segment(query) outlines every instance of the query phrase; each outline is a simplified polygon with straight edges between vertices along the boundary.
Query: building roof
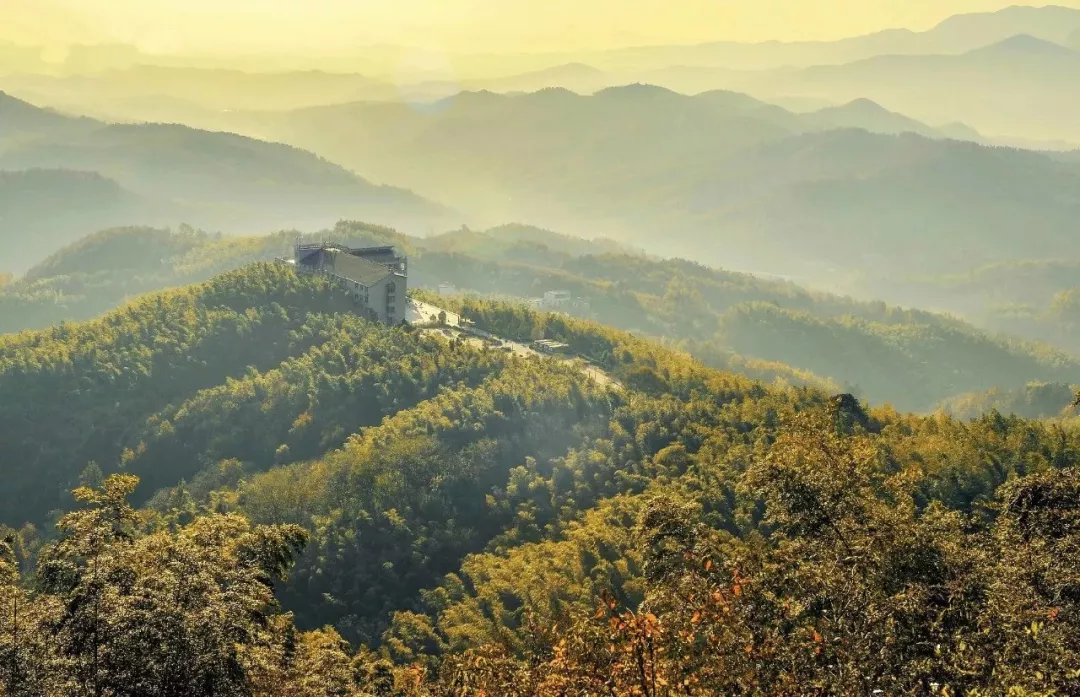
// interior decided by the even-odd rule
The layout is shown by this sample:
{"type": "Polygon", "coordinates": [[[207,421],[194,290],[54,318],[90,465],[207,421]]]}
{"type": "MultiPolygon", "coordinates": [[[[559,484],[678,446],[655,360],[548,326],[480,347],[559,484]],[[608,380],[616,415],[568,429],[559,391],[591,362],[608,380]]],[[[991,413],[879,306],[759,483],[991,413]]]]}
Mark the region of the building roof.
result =
{"type": "Polygon", "coordinates": [[[384,265],[343,252],[337,251],[328,251],[329,257],[333,268],[333,272],[351,281],[356,282],[365,287],[369,287],[383,280],[392,274],[391,269],[384,265]]]}

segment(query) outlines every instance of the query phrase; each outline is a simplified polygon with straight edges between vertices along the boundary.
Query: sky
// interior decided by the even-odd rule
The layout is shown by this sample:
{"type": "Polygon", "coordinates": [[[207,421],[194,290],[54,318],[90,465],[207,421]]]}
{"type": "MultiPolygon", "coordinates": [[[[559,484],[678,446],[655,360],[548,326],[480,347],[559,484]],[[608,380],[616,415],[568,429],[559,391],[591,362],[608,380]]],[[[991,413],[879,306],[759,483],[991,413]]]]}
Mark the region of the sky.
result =
{"type": "MultiPolygon", "coordinates": [[[[150,52],[236,53],[274,51],[342,52],[370,45],[404,45],[453,53],[585,51],[635,45],[700,43],[705,41],[828,40],[895,27],[927,29],[951,14],[996,10],[1010,3],[997,0],[0,0],[0,40],[40,44],[120,42],[134,44],[150,52]]],[[[1063,0],[1057,4],[1080,7],[1080,0],[1063,0]]]]}

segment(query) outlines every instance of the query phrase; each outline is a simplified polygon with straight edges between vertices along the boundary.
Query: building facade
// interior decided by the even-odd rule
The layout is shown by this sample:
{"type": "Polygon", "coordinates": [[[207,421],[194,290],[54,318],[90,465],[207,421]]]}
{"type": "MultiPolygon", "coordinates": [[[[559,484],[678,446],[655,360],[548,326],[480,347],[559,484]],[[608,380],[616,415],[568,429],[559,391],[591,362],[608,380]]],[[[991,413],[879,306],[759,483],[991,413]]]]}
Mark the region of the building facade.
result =
{"type": "Polygon", "coordinates": [[[405,320],[407,315],[407,258],[398,255],[392,246],[357,248],[351,248],[333,243],[304,244],[298,241],[294,251],[294,262],[298,271],[327,275],[351,295],[359,307],[360,312],[371,319],[390,324],[398,324],[405,320]]]}

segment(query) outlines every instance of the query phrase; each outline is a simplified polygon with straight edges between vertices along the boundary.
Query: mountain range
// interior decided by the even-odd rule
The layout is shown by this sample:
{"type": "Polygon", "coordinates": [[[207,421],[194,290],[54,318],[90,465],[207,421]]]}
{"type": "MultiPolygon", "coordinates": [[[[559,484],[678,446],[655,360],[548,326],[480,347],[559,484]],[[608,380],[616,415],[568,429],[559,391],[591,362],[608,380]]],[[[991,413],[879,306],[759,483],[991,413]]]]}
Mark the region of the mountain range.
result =
{"type": "Polygon", "coordinates": [[[691,46],[663,46],[628,48],[582,54],[547,56],[553,62],[581,61],[605,70],[646,70],[677,65],[712,67],[757,71],[851,62],[882,55],[914,55],[959,54],[998,42],[1018,34],[1027,34],[1046,41],[1080,48],[1080,9],[1052,5],[1043,7],[1014,6],[991,12],[958,14],[948,18],[926,31],[892,29],[834,41],[787,42],[771,41],[757,43],[713,42],[691,46]]]}
{"type": "MultiPolygon", "coordinates": [[[[573,63],[511,77],[464,82],[463,89],[503,92],[528,91],[555,86],[586,94],[608,87],[637,82],[653,84],[687,94],[722,89],[744,92],[772,102],[815,101],[836,105],[867,98],[913,118],[933,124],[963,122],[997,138],[1079,143],[1080,76],[1080,11],[1060,9],[1062,25],[1076,24],[1076,35],[1067,42],[1061,38],[1064,29],[1051,30],[1052,23],[997,23],[983,31],[971,30],[969,40],[921,40],[905,48],[892,46],[880,34],[860,40],[868,48],[842,56],[821,55],[763,69],[735,69],[732,62],[703,56],[673,55],[664,59],[667,63],[636,69],[599,70],[595,64],[573,63]]],[[[770,44],[753,48],[773,55],[785,53],[785,45],[770,44]]],[[[448,85],[429,85],[433,98],[448,85]]],[[[1058,15],[1030,14],[1030,7],[1020,14],[1045,19],[1058,15]]],[[[964,35],[959,29],[947,34],[964,35]]],[[[1012,15],[988,15],[997,19],[1012,15]]]]}
{"type": "MultiPolygon", "coordinates": [[[[0,87],[29,101],[110,119],[196,122],[223,110],[283,110],[360,101],[431,102],[462,91],[531,92],[554,86],[589,95],[604,88],[641,82],[691,94],[718,89],[745,91],[778,103],[826,106],[867,98],[932,125],[962,122],[1019,146],[1024,141],[1080,142],[1075,124],[1076,65],[1080,42],[1080,9],[1049,7],[1010,7],[996,12],[954,15],[927,31],[893,29],[837,41],[740,43],[716,42],[690,46],[653,46],[582,53],[450,56],[436,79],[426,72],[408,72],[408,49],[372,48],[351,62],[344,56],[332,73],[325,69],[281,70],[281,60],[220,61],[216,68],[207,57],[151,55],[124,46],[74,47],[74,57],[59,73],[29,67],[0,74],[0,87]]],[[[311,69],[322,63],[309,56],[311,69]]]]}
{"type": "Polygon", "coordinates": [[[753,75],[735,85],[765,98],[775,95],[810,97],[841,101],[862,97],[871,99],[916,118],[936,123],[963,121],[987,133],[1047,140],[1080,141],[1080,51],[1022,33],[958,55],[881,55],[846,64],[828,65],[753,75]]]}
{"type": "Polygon", "coordinates": [[[451,202],[494,223],[517,219],[585,236],[608,235],[664,255],[684,255],[728,267],[767,270],[828,282],[850,269],[934,267],[944,269],[1029,255],[1071,255],[1069,242],[1080,205],[1080,164],[1071,158],[947,139],[949,131],[963,128],[935,129],[862,100],[809,114],[797,114],[740,94],[716,90],[690,97],[654,86],[631,85],[584,96],[555,88],[527,94],[463,93],[419,108],[397,103],[358,103],[293,111],[230,114],[229,129],[266,139],[287,142],[447,203],[451,202]]]}
{"type": "MultiPolygon", "coordinates": [[[[541,71],[567,63],[585,63],[607,71],[639,71],[678,65],[690,65],[755,70],[843,63],[880,55],[958,54],[1022,33],[1064,45],[1080,46],[1080,12],[1075,8],[1050,5],[1041,7],[1011,6],[996,11],[955,14],[924,31],[894,28],[837,40],[817,41],[768,41],[758,42],[716,41],[690,45],[655,45],[572,52],[488,53],[460,53],[447,55],[448,68],[467,81],[541,71]]],[[[70,46],[66,60],[59,64],[45,64],[42,47],[0,44],[0,75],[50,71],[61,74],[86,75],[140,67],[222,69],[241,71],[302,72],[306,69],[324,72],[363,72],[386,84],[393,84],[403,68],[403,58],[418,53],[415,47],[385,45],[360,47],[333,55],[290,55],[287,50],[259,55],[149,54],[132,45],[106,43],[70,46]]],[[[424,70],[415,70],[401,76],[414,81],[424,70]]],[[[418,68],[431,68],[423,61],[418,61],[418,68]]]]}
{"type": "Polygon", "coordinates": [[[402,189],[375,185],[353,173],[303,150],[227,133],[211,132],[171,124],[110,124],[38,108],[0,92],[0,200],[11,202],[0,210],[0,236],[17,251],[3,259],[5,268],[17,271],[62,244],[103,226],[126,224],[175,224],[184,221],[203,228],[240,232],[279,227],[318,227],[330,224],[343,216],[378,217],[409,228],[460,223],[451,212],[402,189]]]}
{"type": "MultiPolygon", "coordinates": [[[[454,80],[400,86],[346,74],[220,72],[182,65],[139,67],[133,46],[76,47],[52,92],[27,100],[0,93],[0,619],[0,694],[195,697],[690,695],[1080,695],[1080,286],[1080,153],[1007,148],[979,114],[1011,96],[1047,110],[1054,85],[1069,87],[1077,37],[1071,10],[1044,8],[956,18],[926,33],[890,32],[834,44],[782,46],[767,55],[810,59],[809,65],[748,70],[769,48],[725,45],[627,50],[593,64],[574,57],[489,75],[463,92],[454,80]],[[351,247],[390,247],[408,259],[407,277],[385,287],[410,305],[404,322],[371,321],[362,284],[279,261],[302,238],[351,247]],[[897,91],[917,73],[943,118],[849,87],[884,76],[897,91]],[[738,80],[752,74],[771,98],[729,88],[674,92],[662,80],[738,80]],[[682,52],[741,65],[648,63],[682,52]],[[810,287],[861,287],[874,302],[810,287]],[[898,307],[895,296],[960,313],[898,307]],[[604,84],[635,69],[656,79],[604,84]],[[583,95],[555,83],[592,84],[583,95]],[[549,311],[550,290],[568,299],[549,311]]],[[[71,0],[6,0],[23,9],[47,8],[60,31],[71,0]]],[[[1065,118],[1049,119],[1013,138],[1068,137],[1065,118]]],[[[33,55],[0,47],[0,75],[7,55],[33,68],[33,55]]],[[[1000,123],[1022,123],[1023,109],[1006,104],[1000,123]]]]}

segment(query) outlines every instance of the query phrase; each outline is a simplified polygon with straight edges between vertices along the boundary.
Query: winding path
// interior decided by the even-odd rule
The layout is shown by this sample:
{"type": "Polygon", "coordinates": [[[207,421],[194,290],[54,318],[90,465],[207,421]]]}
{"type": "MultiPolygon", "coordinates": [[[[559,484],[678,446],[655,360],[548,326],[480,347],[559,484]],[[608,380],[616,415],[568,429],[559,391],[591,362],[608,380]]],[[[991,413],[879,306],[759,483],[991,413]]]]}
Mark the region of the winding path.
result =
{"type": "MultiPolygon", "coordinates": [[[[459,315],[430,304],[418,301],[410,298],[406,315],[407,321],[412,324],[429,322],[441,312],[446,312],[446,326],[451,334],[462,335],[461,320],[459,315]]],[[[579,358],[565,358],[565,362],[579,365],[584,373],[600,385],[622,388],[620,383],[595,366],[579,358]]],[[[523,356],[550,357],[540,353],[525,344],[496,337],[515,354],[523,356]]],[[[485,345],[481,339],[473,337],[470,339],[480,345],[485,345]]],[[[440,333],[443,328],[434,328],[429,331],[440,333]]]]}

